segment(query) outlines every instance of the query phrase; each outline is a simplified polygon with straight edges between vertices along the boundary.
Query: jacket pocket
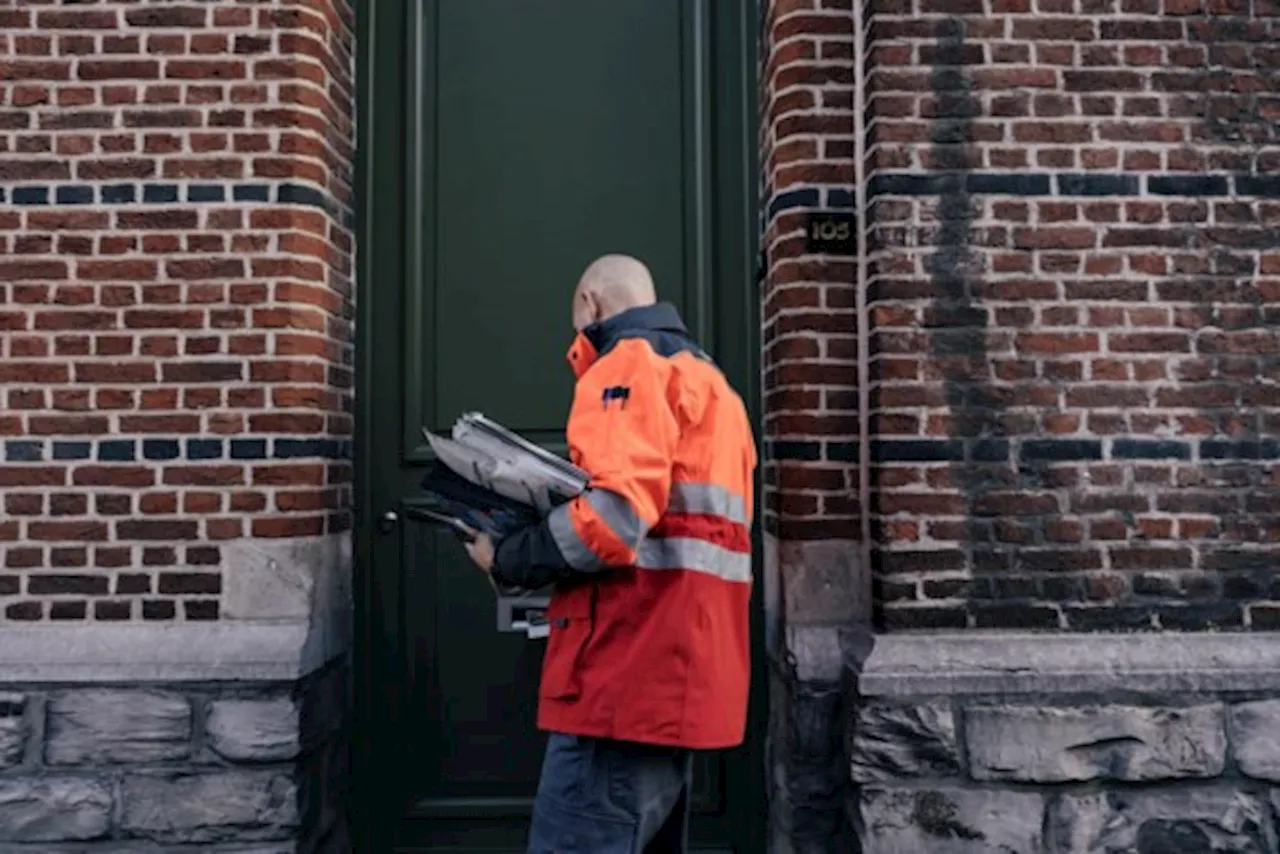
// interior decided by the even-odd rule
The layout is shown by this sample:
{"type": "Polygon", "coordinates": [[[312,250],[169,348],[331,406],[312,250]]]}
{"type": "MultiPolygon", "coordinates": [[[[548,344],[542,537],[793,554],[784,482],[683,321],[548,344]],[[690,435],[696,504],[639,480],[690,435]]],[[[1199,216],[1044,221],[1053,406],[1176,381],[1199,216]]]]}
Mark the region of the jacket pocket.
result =
{"type": "Polygon", "coordinates": [[[540,692],[544,698],[557,700],[574,700],[579,696],[581,689],[580,661],[582,649],[591,634],[592,622],[590,588],[584,585],[555,595],[549,605],[547,615],[550,631],[542,668],[540,692]]]}

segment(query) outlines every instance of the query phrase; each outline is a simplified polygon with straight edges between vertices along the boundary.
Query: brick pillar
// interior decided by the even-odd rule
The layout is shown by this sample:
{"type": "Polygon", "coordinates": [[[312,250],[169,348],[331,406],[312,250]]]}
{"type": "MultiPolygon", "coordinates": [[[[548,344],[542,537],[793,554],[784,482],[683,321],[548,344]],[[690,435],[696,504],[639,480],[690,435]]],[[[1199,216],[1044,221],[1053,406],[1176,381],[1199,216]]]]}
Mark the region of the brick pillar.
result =
{"type": "Polygon", "coordinates": [[[764,279],[762,289],[765,474],[766,588],[771,709],[768,772],[771,788],[771,851],[839,851],[849,838],[843,815],[848,775],[842,748],[845,707],[841,638],[867,611],[859,468],[858,308],[854,257],[812,253],[805,245],[805,222],[810,211],[854,208],[854,18],[851,0],[781,0],[763,5],[761,118],[764,279]]]}
{"type": "Polygon", "coordinates": [[[868,130],[874,513],[880,635],[859,683],[867,702],[859,711],[852,759],[867,850],[927,850],[942,835],[1009,852],[1170,848],[1273,850],[1277,825],[1263,782],[1280,780],[1256,737],[1280,710],[1279,589],[1275,583],[1280,407],[1275,381],[1277,274],[1280,270],[1280,129],[1274,107],[1280,76],[1280,11],[1274,3],[1185,0],[872,0],[868,130]],[[1224,816],[1227,801],[1252,817],[1238,823],[1224,816]],[[1203,748],[1175,760],[1181,743],[1203,748]]]}
{"type": "Polygon", "coordinates": [[[25,687],[0,705],[16,711],[17,752],[0,751],[5,787],[24,787],[37,818],[7,825],[0,806],[0,843],[100,839],[117,834],[164,842],[296,838],[311,846],[335,825],[327,809],[314,814],[317,787],[292,788],[300,770],[330,767],[338,754],[297,735],[301,718],[315,716],[286,681],[326,670],[345,647],[349,581],[352,265],[353,21],[344,0],[253,4],[219,0],[185,5],[115,2],[8,6],[0,10],[0,431],[0,682],[15,674],[25,687]],[[211,703],[202,681],[272,679],[277,705],[211,703]],[[123,763],[124,785],[99,791],[88,778],[42,791],[39,781],[55,773],[81,774],[100,763],[123,763]],[[195,775],[163,784],[143,779],[157,761],[195,775]],[[209,778],[182,764],[207,761],[209,749],[231,763],[209,778]],[[262,747],[251,732],[264,727],[288,743],[262,747]],[[170,817],[149,814],[146,799],[175,805],[170,817]],[[142,681],[160,684],[159,694],[134,694],[142,681]],[[226,828],[219,826],[217,799],[226,796],[226,828]],[[209,814],[189,806],[201,798],[214,801],[209,814]]]}

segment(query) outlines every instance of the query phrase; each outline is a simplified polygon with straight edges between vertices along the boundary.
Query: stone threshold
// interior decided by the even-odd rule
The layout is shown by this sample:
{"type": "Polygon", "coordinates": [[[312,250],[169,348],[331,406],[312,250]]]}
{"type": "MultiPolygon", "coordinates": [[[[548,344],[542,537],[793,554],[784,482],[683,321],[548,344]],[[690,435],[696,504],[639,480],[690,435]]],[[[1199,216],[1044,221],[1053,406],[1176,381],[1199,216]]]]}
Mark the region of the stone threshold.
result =
{"type": "Polygon", "coordinates": [[[1165,632],[1110,634],[957,631],[878,635],[857,679],[863,696],[896,697],[935,695],[1125,692],[1280,691],[1280,632],[1198,633],[1165,632]]]}
{"type": "Polygon", "coordinates": [[[333,657],[332,645],[319,642],[314,630],[302,622],[223,621],[219,622],[127,625],[68,624],[64,625],[0,626],[0,683],[47,682],[101,683],[248,680],[252,681],[296,680],[318,669],[333,657]]]}

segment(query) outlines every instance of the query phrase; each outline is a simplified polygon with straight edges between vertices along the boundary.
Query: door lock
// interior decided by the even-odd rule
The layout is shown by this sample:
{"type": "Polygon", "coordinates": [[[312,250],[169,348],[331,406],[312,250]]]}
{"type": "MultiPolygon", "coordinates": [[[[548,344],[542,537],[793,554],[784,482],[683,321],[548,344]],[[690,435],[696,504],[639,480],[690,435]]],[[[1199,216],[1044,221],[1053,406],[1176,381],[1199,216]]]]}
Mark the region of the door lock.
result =
{"type": "Polygon", "coordinates": [[[379,527],[381,532],[385,534],[391,532],[396,526],[399,520],[399,514],[394,510],[387,510],[381,517],[379,521],[379,527]]]}

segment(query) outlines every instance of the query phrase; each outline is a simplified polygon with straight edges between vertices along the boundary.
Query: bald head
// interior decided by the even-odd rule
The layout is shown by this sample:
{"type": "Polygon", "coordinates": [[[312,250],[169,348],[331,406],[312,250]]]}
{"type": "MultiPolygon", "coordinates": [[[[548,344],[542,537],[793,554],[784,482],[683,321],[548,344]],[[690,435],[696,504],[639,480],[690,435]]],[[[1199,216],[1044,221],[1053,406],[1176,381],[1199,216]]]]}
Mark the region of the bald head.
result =
{"type": "Polygon", "coordinates": [[[596,259],[586,269],[579,280],[573,301],[573,319],[575,330],[580,331],[589,324],[606,319],[629,309],[655,304],[656,292],[650,272],[644,264],[633,257],[617,254],[609,254],[596,259]]]}

